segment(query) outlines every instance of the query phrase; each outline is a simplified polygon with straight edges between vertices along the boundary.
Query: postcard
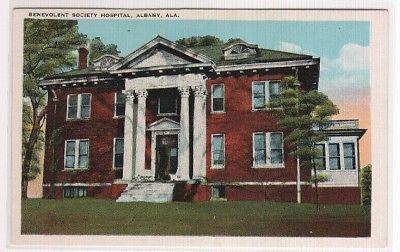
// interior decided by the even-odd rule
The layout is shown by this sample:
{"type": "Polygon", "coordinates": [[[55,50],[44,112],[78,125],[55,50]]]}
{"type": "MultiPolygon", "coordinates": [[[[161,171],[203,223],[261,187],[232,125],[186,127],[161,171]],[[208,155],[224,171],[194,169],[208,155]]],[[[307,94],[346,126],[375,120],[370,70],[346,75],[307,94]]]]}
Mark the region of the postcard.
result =
{"type": "Polygon", "coordinates": [[[13,9],[13,62],[13,129],[11,199],[11,246],[79,246],[189,248],[251,247],[255,248],[307,246],[369,248],[387,246],[387,187],[388,177],[387,154],[388,12],[378,10],[142,9],[55,9],[13,9]]]}

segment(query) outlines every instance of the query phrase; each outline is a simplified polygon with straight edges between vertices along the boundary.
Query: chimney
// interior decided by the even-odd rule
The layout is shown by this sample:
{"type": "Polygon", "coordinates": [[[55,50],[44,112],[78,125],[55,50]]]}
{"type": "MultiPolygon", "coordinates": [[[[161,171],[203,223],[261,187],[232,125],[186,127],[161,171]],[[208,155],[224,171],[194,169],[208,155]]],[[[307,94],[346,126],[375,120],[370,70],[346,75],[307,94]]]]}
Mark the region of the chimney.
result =
{"type": "Polygon", "coordinates": [[[84,69],[88,67],[88,56],[89,52],[85,47],[84,49],[83,47],[78,49],[78,69],[84,69]]]}

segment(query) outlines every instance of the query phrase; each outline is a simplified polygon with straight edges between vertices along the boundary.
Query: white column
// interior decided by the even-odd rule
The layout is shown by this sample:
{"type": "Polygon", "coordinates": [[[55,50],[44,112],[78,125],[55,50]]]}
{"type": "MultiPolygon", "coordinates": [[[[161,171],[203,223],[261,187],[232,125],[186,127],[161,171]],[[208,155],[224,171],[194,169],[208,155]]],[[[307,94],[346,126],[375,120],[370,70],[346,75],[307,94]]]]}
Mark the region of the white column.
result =
{"type": "Polygon", "coordinates": [[[189,160],[190,156],[189,147],[189,103],[190,87],[181,87],[179,89],[181,97],[180,120],[180,129],[179,144],[178,161],[178,165],[177,178],[180,180],[189,180],[189,160]]]}
{"type": "Polygon", "coordinates": [[[136,138],[135,145],[136,143],[135,154],[135,168],[134,175],[135,177],[139,175],[144,175],[145,167],[145,152],[146,130],[146,122],[145,118],[146,104],[146,99],[148,94],[146,90],[135,90],[138,101],[137,107],[136,128],[136,138]]]}
{"type": "Polygon", "coordinates": [[[134,101],[134,92],[131,90],[125,90],[126,102],[125,107],[124,130],[124,146],[123,169],[123,180],[129,181],[132,179],[133,173],[133,127],[134,115],[133,111],[134,101]]]}
{"type": "Polygon", "coordinates": [[[206,176],[206,89],[204,85],[195,86],[194,110],[193,123],[193,179],[199,179],[206,176]]]}

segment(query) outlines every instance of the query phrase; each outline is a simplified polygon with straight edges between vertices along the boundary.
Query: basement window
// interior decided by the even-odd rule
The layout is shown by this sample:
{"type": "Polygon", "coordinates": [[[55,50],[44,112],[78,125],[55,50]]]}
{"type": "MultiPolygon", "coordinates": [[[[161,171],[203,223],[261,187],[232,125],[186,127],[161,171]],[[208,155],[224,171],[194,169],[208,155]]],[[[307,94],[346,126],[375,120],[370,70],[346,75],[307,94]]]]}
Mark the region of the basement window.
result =
{"type": "Polygon", "coordinates": [[[87,195],[87,191],[86,187],[82,187],[68,186],[63,188],[63,194],[64,198],[79,198],[86,197],[87,195]]]}
{"type": "Polygon", "coordinates": [[[217,185],[219,186],[212,186],[211,189],[211,195],[212,199],[225,199],[226,197],[226,193],[225,186],[221,185],[217,185]]]}

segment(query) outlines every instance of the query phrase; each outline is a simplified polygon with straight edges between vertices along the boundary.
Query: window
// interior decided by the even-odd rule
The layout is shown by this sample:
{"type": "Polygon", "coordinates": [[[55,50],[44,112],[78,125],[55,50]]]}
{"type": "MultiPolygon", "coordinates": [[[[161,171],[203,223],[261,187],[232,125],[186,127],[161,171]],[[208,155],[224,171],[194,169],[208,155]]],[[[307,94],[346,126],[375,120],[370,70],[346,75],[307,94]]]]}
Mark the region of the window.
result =
{"type": "Polygon", "coordinates": [[[254,82],[253,81],[252,90],[252,105],[253,109],[259,110],[262,109],[266,109],[267,104],[273,100],[275,99],[279,99],[281,96],[281,90],[279,82],[258,81],[254,82]]]}
{"type": "Polygon", "coordinates": [[[86,197],[87,193],[87,189],[84,187],[79,187],[70,186],[66,187],[63,187],[63,192],[64,198],[75,198],[86,197]]]}
{"type": "Polygon", "coordinates": [[[274,167],[283,165],[283,134],[280,132],[275,132],[269,133],[259,132],[253,134],[253,167],[265,167],[269,166],[274,167]]]}
{"type": "Polygon", "coordinates": [[[90,118],[90,114],[91,94],[78,94],[68,95],[67,102],[67,119],[86,119],[90,118]]]}
{"type": "Polygon", "coordinates": [[[212,199],[222,199],[226,198],[226,193],[225,186],[219,185],[221,186],[212,186],[211,189],[211,193],[212,195],[211,194],[212,199]]]}
{"type": "Polygon", "coordinates": [[[341,169],[340,162],[340,153],[339,144],[337,143],[331,143],[327,146],[329,146],[329,169],[332,170],[339,170],[341,169]]]}
{"type": "Polygon", "coordinates": [[[316,168],[319,170],[325,170],[326,168],[326,163],[325,148],[325,144],[315,144],[315,149],[319,152],[318,157],[314,159],[315,165],[316,163],[316,168]]]}
{"type": "Polygon", "coordinates": [[[114,116],[116,117],[120,117],[125,115],[125,98],[123,93],[121,92],[123,91],[119,91],[115,93],[115,109],[114,116]]]}
{"type": "Polygon", "coordinates": [[[354,143],[343,143],[344,159],[344,168],[347,170],[351,170],[356,169],[355,158],[355,152],[354,143]]]}
{"type": "Polygon", "coordinates": [[[65,161],[64,165],[65,169],[84,169],[88,167],[88,157],[89,141],[87,140],[67,140],[65,144],[65,161]]]}
{"type": "Polygon", "coordinates": [[[212,112],[223,112],[224,110],[224,85],[222,84],[215,84],[217,85],[212,85],[212,112]]]}
{"type": "Polygon", "coordinates": [[[176,114],[177,112],[177,103],[176,96],[174,95],[164,95],[160,97],[159,96],[158,105],[158,113],[159,115],[166,114],[176,114]]]}
{"type": "Polygon", "coordinates": [[[123,162],[124,144],[124,139],[122,138],[114,138],[113,161],[113,167],[116,168],[122,168],[123,166],[123,162]]]}
{"type": "Polygon", "coordinates": [[[215,168],[223,168],[225,164],[225,142],[224,135],[222,134],[213,134],[212,137],[212,167],[215,168]]]}

